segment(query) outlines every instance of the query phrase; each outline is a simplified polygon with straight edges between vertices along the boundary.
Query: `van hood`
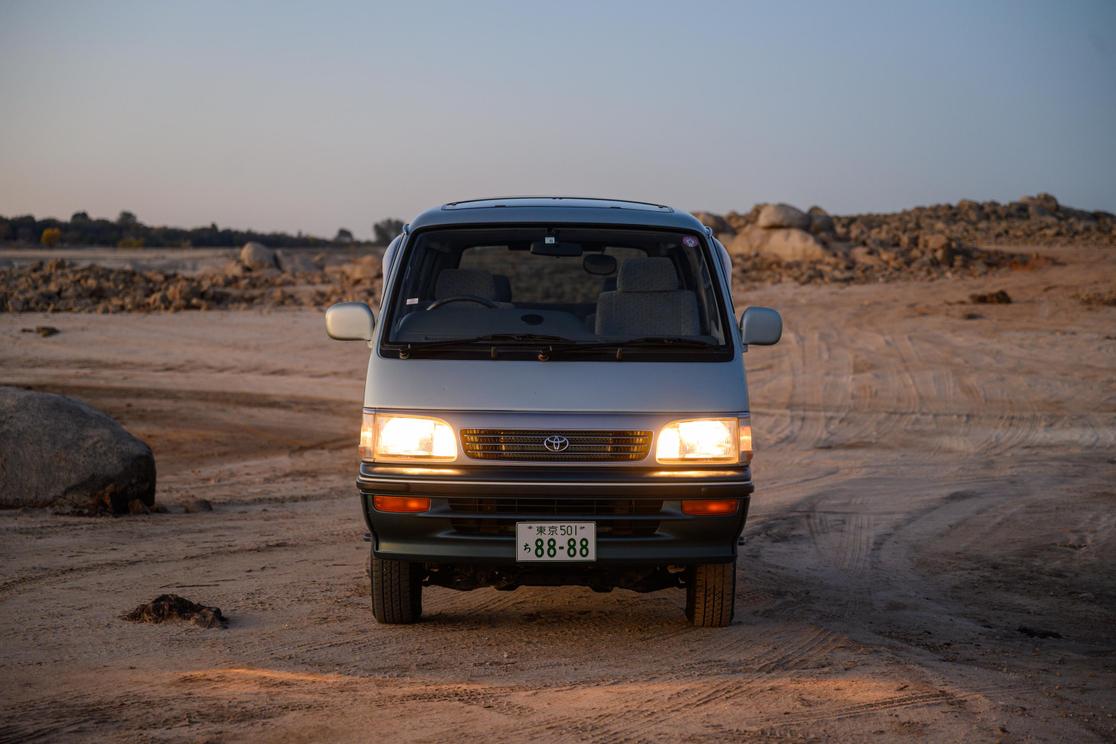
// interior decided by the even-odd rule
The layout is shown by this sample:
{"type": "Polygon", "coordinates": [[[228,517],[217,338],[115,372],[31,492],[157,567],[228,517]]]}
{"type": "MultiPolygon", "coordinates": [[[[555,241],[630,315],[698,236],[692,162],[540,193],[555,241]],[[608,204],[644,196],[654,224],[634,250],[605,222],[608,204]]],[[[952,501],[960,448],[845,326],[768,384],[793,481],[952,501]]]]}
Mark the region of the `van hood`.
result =
{"type": "Polygon", "coordinates": [[[371,354],[363,404],[368,408],[443,411],[593,412],[736,413],[749,411],[744,369],[740,356],[728,362],[565,362],[413,359],[390,359],[371,354]]]}

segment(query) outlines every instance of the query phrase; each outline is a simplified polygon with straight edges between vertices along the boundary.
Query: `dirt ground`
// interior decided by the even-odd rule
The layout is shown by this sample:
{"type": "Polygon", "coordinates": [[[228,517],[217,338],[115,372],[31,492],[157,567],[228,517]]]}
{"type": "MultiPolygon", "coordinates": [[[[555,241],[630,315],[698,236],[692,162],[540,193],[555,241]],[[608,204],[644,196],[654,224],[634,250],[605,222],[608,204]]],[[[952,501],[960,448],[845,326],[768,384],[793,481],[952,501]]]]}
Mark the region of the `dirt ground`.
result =
{"type": "Polygon", "coordinates": [[[1064,264],[987,278],[840,288],[781,285],[740,293],[742,303],[771,305],[783,311],[787,331],[780,346],[748,352],[757,456],[757,491],[738,561],[737,619],[727,630],[693,629],[683,619],[683,592],[597,594],[581,588],[425,592],[425,621],[412,627],[377,626],[370,615],[362,525],[353,483],[366,348],[327,341],[319,311],[209,312],[155,315],[0,315],[0,381],[76,396],[110,413],[154,447],[159,468],[159,501],[175,511],[194,498],[209,499],[215,511],[104,518],[61,517],[35,511],[0,512],[0,742],[66,738],[133,741],[316,740],[451,741],[576,740],[605,742],[767,740],[1111,741],[1116,731],[1116,307],[1087,307],[1072,295],[1082,289],[1112,289],[1116,256],[1110,249],[1044,249],[1064,264]],[[167,591],[220,608],[231,620],[226,630],[124,623],[120,614],[167,591]],[[1009,291],[1012,305],[969,305],[970,292],[1009,291]],[[49,339],[20,330],[44,323],[62,331],[49,339]]]}

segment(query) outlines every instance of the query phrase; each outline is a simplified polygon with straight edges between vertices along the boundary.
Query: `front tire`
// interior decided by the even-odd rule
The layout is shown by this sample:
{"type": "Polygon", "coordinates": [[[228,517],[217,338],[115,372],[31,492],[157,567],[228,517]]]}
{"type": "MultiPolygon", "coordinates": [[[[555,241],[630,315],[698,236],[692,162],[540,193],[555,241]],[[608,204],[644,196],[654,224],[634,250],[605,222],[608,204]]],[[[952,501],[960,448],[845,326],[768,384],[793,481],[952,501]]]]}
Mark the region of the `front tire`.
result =
{"type": "Polygon", "coordinates": [[[422,564],[378,558],[370,551],[369,566],[373,615],[378,622],[384,624],[412,624],[420,619],[422,611],[422,564]]]}
{"type": "Polygon", "coordinates": [[[734,616],[736,572],[735,562],[716,564],[705,564],[693,566],[688,570],[686,590],[686,615],[695,627],[724,627],[730,624],[734,616]]]}

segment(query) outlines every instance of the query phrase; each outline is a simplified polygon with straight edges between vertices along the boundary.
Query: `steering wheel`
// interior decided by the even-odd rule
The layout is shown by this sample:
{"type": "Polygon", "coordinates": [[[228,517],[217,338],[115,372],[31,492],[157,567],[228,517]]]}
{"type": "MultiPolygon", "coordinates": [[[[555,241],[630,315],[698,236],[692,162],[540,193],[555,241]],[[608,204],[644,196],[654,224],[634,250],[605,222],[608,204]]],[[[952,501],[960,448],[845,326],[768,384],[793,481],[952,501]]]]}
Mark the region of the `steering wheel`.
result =
{"type": "Polygon", "coordinates": [[[497,304],[489,299],[474,295],[460,295],[458,296],[453,296],[437,300],[427,307],[427,311],[436,309],[444,305],[456,302],[472,302],[480,304],[491,309],[499,308],[497,304]]]}

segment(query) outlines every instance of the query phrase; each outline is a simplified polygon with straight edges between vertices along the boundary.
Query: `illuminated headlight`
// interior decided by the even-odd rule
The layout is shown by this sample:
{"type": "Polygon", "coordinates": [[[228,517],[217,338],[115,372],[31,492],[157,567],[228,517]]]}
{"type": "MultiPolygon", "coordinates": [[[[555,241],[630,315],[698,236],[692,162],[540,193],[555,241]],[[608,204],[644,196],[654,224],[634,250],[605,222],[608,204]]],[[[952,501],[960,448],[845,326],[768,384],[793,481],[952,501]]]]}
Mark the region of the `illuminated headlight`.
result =
{"type": "Polygon", "coordinates": [[[457,453],[455,437],[452,427],[443,420],[429,417],[407,416],[365,412],[363,416],[360,443],[361,460],[406,462],[423,461],[446,461],[455,460],[457,453]]]}
{"type": "Polygon", "coordinates": [[[664,426],[658,436],[656,455],[658,462],[665,464],[725,463],[750,462],[752,453],[750,424],[746,418],[716,418],[683,420],[671,422],[664,426]]]}

